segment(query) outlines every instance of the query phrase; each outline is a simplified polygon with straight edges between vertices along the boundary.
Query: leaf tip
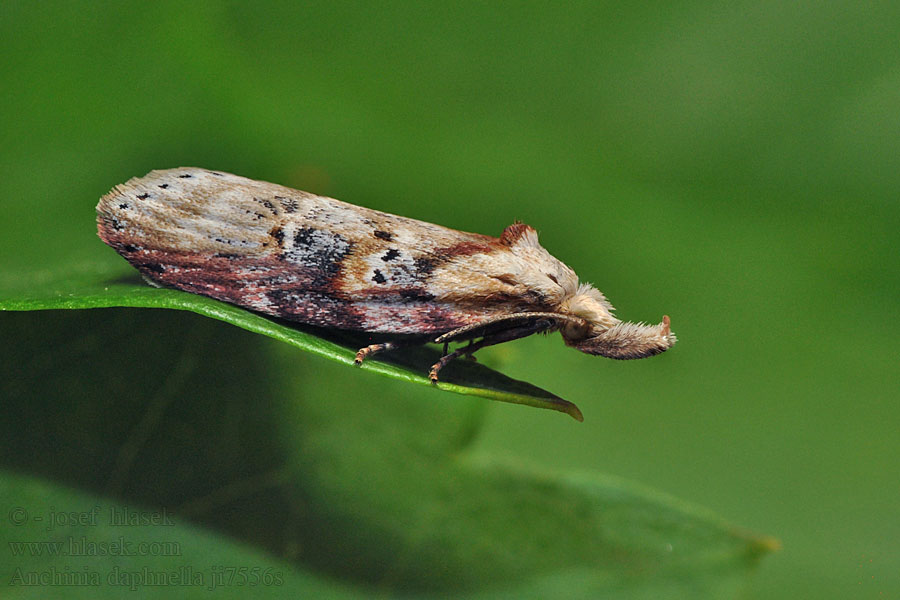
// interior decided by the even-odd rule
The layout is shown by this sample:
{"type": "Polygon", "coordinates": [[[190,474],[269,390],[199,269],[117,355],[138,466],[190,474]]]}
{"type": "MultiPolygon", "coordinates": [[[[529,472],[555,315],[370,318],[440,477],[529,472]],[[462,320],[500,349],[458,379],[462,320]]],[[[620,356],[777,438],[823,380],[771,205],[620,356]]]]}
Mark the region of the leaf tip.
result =
{"type": "Polygon", "coordinates": [[[751,545],[751,552],[756,555],[762,555],[780,551],[782,548],[782,542],[775,537],[763,535],[755,538],[751,545]]]}
{"type": "Polygon", "coordinates": [[[583,422],[584,418],[583,414],[579,408],[575,404],[571,404],[566,408],[565,412],[577,421],[579,422],[583,422]]]}

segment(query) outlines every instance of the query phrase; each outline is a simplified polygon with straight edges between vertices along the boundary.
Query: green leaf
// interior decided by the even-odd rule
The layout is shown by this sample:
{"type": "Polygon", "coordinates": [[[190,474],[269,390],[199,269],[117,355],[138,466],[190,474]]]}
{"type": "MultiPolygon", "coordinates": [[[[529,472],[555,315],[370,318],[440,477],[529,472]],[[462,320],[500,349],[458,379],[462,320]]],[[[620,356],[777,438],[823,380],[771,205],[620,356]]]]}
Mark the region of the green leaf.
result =
{"type": "MultiPolygon", "coordinates": [[[[470,449],[481,425],[484,403],[472,398],[454,402],[425,402],[419,388],[360,374],[379,384],[376,393],[363,393],[341,365],[306,359],[283,344],[179,311],[108,310],[6,314],[0,321],[0,390],[7,416],[0,424],[0,458],[5,469],[88,490],[94,497],[77,497],[63,488],[27,482],[0,470],[0,483],[8,486],[3,508],[22,506],[35,515],[50,508],[80,513],[97,504],[169,510],[183,530],[120,530],[132,540],[181,540],[190,550],[176,560],[140,557],[126,563],[129,569],[174,569],[187,563],[198,570],[217,564],[284,567],[292,576],[282,591],[373,596],[488,598],[721,598],[735,595],[760,556],[776,547],[772,540],[743,531],[709,513],[610,476],[548,473],[514,461],[476,454],[470,449]],[[224,532],[237,546],[203,531],[224,532]]],[[[121,562],[89,559],[72,565],[106,570],[121,562]]],[[[48,564],[12,561],[5,568],[47,569],[48,564]]],[[[204,588],[178,588],[185,598],[208,593],[204,588]]],[[[115,531],[99,529],[84,536],[106,539],[115,531]]],[[[16,539],[4,526],[4,542],[16,539]]]]}
{"type": "MultiPolygon", "coordinates": [[[[121,265],[111,267],[89,264],[32,273],[5,273],[0,280],[0,310],[26,311],[30,310],[126,307],[161,308],[185,310],[230,323],[241,328],[271,337],[309,352],[352,367],[357,349],[370,343],[358,336],[298,326],[284,321],[277,321],[239,307],[194,294],[168,289],[159,289],[142,283],[135,272],[121,265]]],[[[506,402],[560,411],[582,422],[583,416],[577,406],[531,384],[512,379],[479,364],[456,360],[442,371],[442,380],[436,384],[439,389],[506,402]]],[[[392,352],[364,362],[361,369],[400,380],[430,387],[434,385],[426,375],[430,366],[441,357],[434,348],[410,348],[392,352]]]]}
{"type": "Polygon", "coordinates": [[[164,507],[150,508],[128,504],[74,490],[38,479],[0,470],[0,505],[4,507],[2,579],[5,597],[23,598],[42,597],[51,589],[56,598],[119,598],[130,592],[145,593],[165,588],[167,597],[182,598],[243,598],[250,594],[255,598],[365,598],[364,594],[246,546],[220,535],[202,530],[164,507]]]}
{"type": "MultiPolygon", "coordinates": [[[[0,574],[10,597],[39,597],[50,588],[59,598],[92,598],[121,597],[121,593],[165,588],[177,598],[243,597],[250,591],[254,597],[371,598],[371,591],[339,582],[311,568],[300,566],[201,528],[167,506],[153,508],[77,491],[39,479],[0,470],[0,504],[5,508],[1,550],[6,554],[0,574]]],[[[498,491],[513,493],[509,500],[528,500],[533,485],[557,491],[557,500],[580,500],[582,510],[589,511],[599,503],[613,514],[603,520],[635,527],[634,534],[647,536],[644,549],[655,546],[657,552],[640,555],[634,540],[623,540],[625,552],[618,556],[597,555],[584,546],[586,553],[570,561],[568,554],[553,556],[552,549],[573,544],[564,537],[566,530],[553,530],[566,516],[550,514],[544,527],[533,535],[550,543],[547,547],[531,544],[533,549],[549,552],[545,557],[522,557],[513,550],[506,559],[522,561],[518,568],[526,574],[518,584],[487,586],[480,591],[459,590],[443,597],[480,599],[497,598],[680,598],[720,598],[732,595],[741,585],[740,563],[769,549],[764,539],[746,549],[747,557],[733,556],[727,544],[715,548],[717,532],[701,519],[687,524],[677,510],[661,513],[659,505],[648,504],[643,518],[628,506],[635,493],[619,482],[600,483],[571,480],[568,491],[552,478],[542,481],[529,474],[519,479],[499,468],[498,491]],[[537,562],[563,565],[556,574],[527,574],[537,562]],[[675,549],[671,543],[700,541],[705,550],[697,561],[697,548],[675,549]],[[693,524],[699,527],[685,537],[683,530],[693,524]],[[698,565],[705,573],[705,578],[697,578],[698,565]],[[600,566],[590,564],[599,557],[604,559],[600,566]]],[[[424,548],[423,530],[413,532],[406,565],[421,567],[423,561],[410,555],[424,548]]],[[[485,545],[494,540],[474,538],[473,562],[498,547],[485,545]]],[[[493,528],[496,535],[512,516],[490,512],[484,520],[500,518],[493,528]]],[[[497,560],[490,559],[478,566],[486,579],[497,560]]],[[[434,595],[424,588],[407,596],[427,598],[434,595]]],[[[577,536],[586,540],[598,533],[589,527],[577,536]]],[[[551,501],[554,494],[539,493],[551,501]]]]}

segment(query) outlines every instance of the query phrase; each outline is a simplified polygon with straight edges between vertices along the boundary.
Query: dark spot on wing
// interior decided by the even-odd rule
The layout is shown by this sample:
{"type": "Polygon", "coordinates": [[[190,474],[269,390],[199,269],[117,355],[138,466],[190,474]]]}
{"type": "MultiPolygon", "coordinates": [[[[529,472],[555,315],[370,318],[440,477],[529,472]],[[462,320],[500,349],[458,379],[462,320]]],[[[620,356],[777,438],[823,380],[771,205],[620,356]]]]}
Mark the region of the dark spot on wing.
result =
{"type": "Polygon", "coordinates": [[[426,257],[419,257],[414,260],[414,265],[418,276],[424,276],[430,274],[437,266],[436,262],[430,258],[426,257]]]}
{"type": "Polygon", "coordinates": [[[119,209],[128,209],[129,205],[126,203],[120,203],[119,205],[119,209]]]}
{"type": "Polygon", "coordinates": [[[165,272],[164,267],[158,264],[152,263],[142,265],[144,269],[160,274],[165,272]]]}
{"type": "Polygon", "coordinates": [[[388,262],[400,256],[400,252],[397,250],[392,248],[387,251],[381,258],[384,262],[388,262]]]}
{"type": "Polygon", "coordinates": [[[434,299],[436,297],[434,295],[417,288],[410,289],[400,290],[400,296],[406,299],[412,300],[423,301],[429,301],[434,299]]]}
{"type": "Polygon", "coordinates": [[[382,284],[386,282],[386,278],[384,276],[380,271],[376,269],[374,272],[374,276],[373,276],[372,280],[379,284],[382,284]]]}
{"type": "Polygon", "coordinates": [[[276,240],[279,246],[283,247],[285,238],[283,230],[279,227],[277,227],[271,231],[270,230],[270,235],[276,240]]]}
{"type": "Polygon", "coordinates": [[[280,259],[293,263],[307,271],[311,278],[311,286],[328,287],[332,278],[340,271],[342,259],[352,250],[352,243],[341,235],[320,229],[310,228],[299,228],[295,234],[292,248],[288,248],[280,255],[280,259]]]}
{"type": "Polygon", "coordinates": [[[377,230],[373,233],[375,237],[386,241],[391,241],[394,235],[389,232],[384,231],[380,230],[377,230]]]}
{"type": "Polygon", "coordinates": [[[169,184],[165,183],[164,184],[160,184],[158,187],[162,189],[167,189],[169,186],[169,184]]]}
{"type": "Polygon", "coordinates": [[[290,198],[279,196],[275,196],[274,199],[280,202],[282,206],[287,213],[295,213],[298,209],[298,204],[296,198],[290,198]]]}
{"type": "Polygon", "coordinates": [[[125,244],[123,247],[124,250],[129,253],[137,251],[139,248],[131,244],[125,244]]]}
{"type": "Polygon", "coordinates": [[[267,199],[262,199],[254,197],[253,200],[265,207],[275,215],[279,215],[279,212],[275,205],[271,201],[267,199]]]}
{"type": "Polygon", "coordinates": [[[183,175],[179,175],[178,178],[191,178],[194,176],[191,174],[181,174],[183,175]]]}
{"type": "Polygon", "coordinates": [[[138,199],[146,199],[149,197],[149,193],[142,193],[137,196],[138,199]]]}
{"type": "Polygon", "coordinates": [[[233,240],[226,238],[215,237],[213,239],[221,244],[225,244],[227,246],[239,246],[247,244],[247,240],[241,240],[239,243],[237,240],[233,240]]]}

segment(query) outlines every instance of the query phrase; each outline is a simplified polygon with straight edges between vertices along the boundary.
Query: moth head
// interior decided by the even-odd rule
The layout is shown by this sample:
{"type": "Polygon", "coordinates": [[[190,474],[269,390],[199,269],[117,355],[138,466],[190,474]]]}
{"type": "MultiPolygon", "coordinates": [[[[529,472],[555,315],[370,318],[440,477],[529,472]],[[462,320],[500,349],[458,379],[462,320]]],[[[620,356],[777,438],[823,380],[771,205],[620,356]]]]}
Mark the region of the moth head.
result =
{"type": "Polygon", "coordinates": [[[670,331],[670,320],[668,316],[664,316],[661,323],[654,325],[647,325],[640,323],[620,322],[612,327],[600,331],[593,329],[587,336],[580,340],[566,340],[569,344],[586,353],[617,359],[634,359],[652,356],[663,352],[670,348],[676,341],[676,335],[670,331]]]}

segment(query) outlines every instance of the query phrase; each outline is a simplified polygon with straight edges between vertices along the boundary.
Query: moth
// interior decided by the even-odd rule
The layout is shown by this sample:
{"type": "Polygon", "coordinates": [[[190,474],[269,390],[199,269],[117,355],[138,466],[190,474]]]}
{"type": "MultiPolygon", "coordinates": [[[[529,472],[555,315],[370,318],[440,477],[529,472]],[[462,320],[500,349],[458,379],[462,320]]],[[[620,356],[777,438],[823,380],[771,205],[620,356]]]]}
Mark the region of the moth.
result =
{"type": "Polygon", "coordinates": [[[117,186],[97,203],[98,236],[134,266],[152,284],[204,295],[273,316],[314,326],[397,335],[396,340],[362,347],[355,356],[358,365],[370,356],[408,344],[439,343],[445,348],[441,359],[431,367],[429,377],[437,383],[440,369],[458,356],[471,356],[482,348],[539,333],[560,332],[565,343],[583,352],[618,359],[636,359],[662,353],[677,341],[666,315],[658,325],[622,322],[613,315],[614,308],[602,293],[589,284],[581,283],[573,270],[544,250],[533,227],[517,222],[505,228],[499,238],[454,230],[430,223],[378,211],[270,183],[198,167],[155,171],[117,186]],[[470,342],[449,353],[448,342],[470,342]]]}

